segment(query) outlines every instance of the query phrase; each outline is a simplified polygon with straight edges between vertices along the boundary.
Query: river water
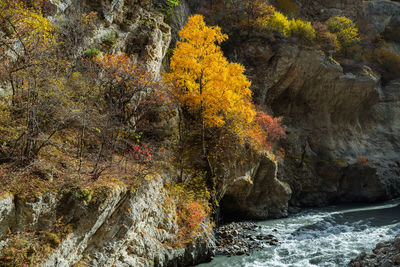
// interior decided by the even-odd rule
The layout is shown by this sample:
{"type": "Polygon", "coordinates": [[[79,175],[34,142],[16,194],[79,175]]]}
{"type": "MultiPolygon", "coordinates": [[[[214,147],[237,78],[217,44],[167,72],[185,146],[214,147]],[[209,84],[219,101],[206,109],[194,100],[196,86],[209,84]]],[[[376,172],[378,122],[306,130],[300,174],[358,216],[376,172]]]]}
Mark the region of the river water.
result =
{"type": "Polygon", "coordinates": [[[400,233],[400,200],[394,200],[389,202],[372,205],[342,205],[319,209],[308,210],[287,218],[257,222],[261,227],[257,232],[268,234],[273,234],[281,242],[277,247],[267,246],[259,250],[252,252],[250,256],[217,256],[212,262],[198,266],[205,267],[241,266],[250,267],[266,266],[277,267],[285,266],[296,267],[323,266],[347,266],[350,260],[356,257],[359,253],[364,252],[370,253],[378,242],[389,240],[400,233]]]}

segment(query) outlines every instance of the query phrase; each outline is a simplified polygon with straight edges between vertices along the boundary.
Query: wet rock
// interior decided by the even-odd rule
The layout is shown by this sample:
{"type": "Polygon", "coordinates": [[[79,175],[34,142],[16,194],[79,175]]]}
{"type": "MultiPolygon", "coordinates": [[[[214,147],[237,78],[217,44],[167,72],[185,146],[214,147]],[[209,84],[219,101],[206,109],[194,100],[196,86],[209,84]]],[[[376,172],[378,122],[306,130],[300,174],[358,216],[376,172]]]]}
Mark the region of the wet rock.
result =
{"type": "Polygon", "coordinates": [[[394,240],[386,242],[382,242],[378,243],[373,251],[374,254],[370,254],[362,253],[356,258],[351,261],[349,265],[351,267],[371,266],[392,267],[390,266],[400,265],[400,249],[398,245],[400,242],[400,234],[394,240]]]}
{"type": "Polygon", "coordinates": [[[394,262],[399,265],[400,265],[400,253],[398,254],[394,257],[394,262]]]}
{"type": "Polygon", "coordinates": [[[261,248],[266,245],[271,245],[275,246],[279,244],[278,240],[274,236],[270,234],[254,233],[261,228],[254,223],[246,222],[242,222],[238,223],[232,223],[219,227],[216,232],[217,238],[217,249],[216,253],[228,256],[237,255],[241,255],[248,254],[252,250],[261,248]]]}

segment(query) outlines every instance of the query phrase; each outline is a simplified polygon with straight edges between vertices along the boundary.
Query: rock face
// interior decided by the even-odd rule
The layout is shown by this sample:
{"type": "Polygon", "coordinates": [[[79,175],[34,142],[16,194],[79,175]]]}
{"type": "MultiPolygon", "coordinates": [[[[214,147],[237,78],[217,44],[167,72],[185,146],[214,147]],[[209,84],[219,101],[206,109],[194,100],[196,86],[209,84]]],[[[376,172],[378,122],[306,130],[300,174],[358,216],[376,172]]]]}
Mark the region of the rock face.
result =
{"type": "MultiPolygon", "coordinates": [[[[42,266],[71,266],[75,264],[85,264],[91,266],[184,266],[191,265],[206,261],[212,257],[215,244],[211,233],[205,222],[201,227],[199,236],[191,243],[186,246],[177,245],[179,227],[176,222],[175,217],[176,207],[166,201],[168,197],[163,189],[163,182],[158,178],[146,183],[132,194],[124,186],[117,186],[113,189],[106,192],[96,201],[84,201],[72,193],[56,196],[52,194],[47,194],[32,201],[26,201],[20,200],[11,202],[8,197],[2,199],[0,223],[0,230],[11,228],[13,232],[32,230],[37,231],[47,231],[50,225],[56,223],[57,219],[63,218],[65,224],[74,225],[73,230],[48,257],[42,266]]],[[[2,246],[6,246],[8,240],[4,240],[2,246]]]]}
{"type": "MultiPolygon", "coordinates": [[[[43,266],[71,266],[77,264],[92,266],[185,266],[197,264],[211,259],[215,245],[214,239],[209,222],[204,222],[191,243],[184,245],[178,243],[180,230],[176,218],[177,209],[173,201],[168,201],[169,197],[164,189],[162,179],[158,177],[144,184],[133,193],[124,186],[116,186],[106,192],[96,200],[83,200],[73,192],[58,194],[49,193],[32,200],[21,199],[17,196],[3,196],[0,200],[0,235],[3,239],[9,228],[15,233],[29,231],[33,233],[51,231],[61,218],[65,225],[72,225],[73,229],[45,260],[43,266]]],[[[163,16],[152,12],[145,8],[146,1],[103,0],[99,1],[87,0],[63,0],[50,2],[47,10],[51,20],[63,29],[65,38],[75,38],[70,56],[78,62],[88,48],[97,48],[103,52],[116,53],[123,52],[144,66],[157,78],[160,74],[163,59],[169,46],[171,35],[170,27],[163,20],[163,16]],[[98,17],[91,31],[83,29],[80,21],[82,14],[96,12],[98,17]]],[[[8,239],[0,241],[0,249],[7,246],[8,239]]]]}
{"type": "Polygon", "coordinates": [[[350,17],[355,18],[363,4],[363,0],[299,0],[298,3],[300,3],[301,11],[304,15],[311,19],[319,20],[323,20],[327,19],[332,16],[339,15],[344,15],[350,17]]]}
{"type": "Polygon", "coordinates": [[[400,193],[399,164],[399,145],[400,137],[398,129],[399,97],[398,84],[394,82],[384,87],[380,85],[378,78],[367,68],[345,73],[341,67],[315,51],[310,51],[291,46],[284,46],[275,54],[274,59],[261,77],[259,84],[261,90],[259,94],[260,102],[273,111],[275,115],[284,116],[286,125],[288,125],[288,137],[285,145],[286,153],[285,161],[280,167],[278,175],[290,184],[294,192],[291,204],[301,206],[324,205],[332,202],[353,201],[375,201],[394,197],[400,193]]]}
{"type": "Polygon", "coordinates": [[[277,179],[277,163],[266,157],[260,160],[258,164],[243,176],[234,178],[232,182],[228,184],[223,200],[221,202],[221,208],[226,219],[230,217],[235,218],[235,217],[256,219],[277,218],[287,216],[288,212],[288,202],[291,196],[291,190],[288,185],[277,179]]]}
{"type": "Polygon", "coordinates": [[[383,0],[377,0],[375,1],[365,1],[363,8],[360,10],[358,18],[360,30],[364,33],[374,37],[378,34],[384,34],[385,40],[390,41],[398,40],[398,32],[394,28],[399,23],[400,17],[400,4],[399,2],[383,0]]]}
{"type": "Polygon", "coordinates": [[[352,260],[349,265],[351,267],[363,267],[386,266],[395,266],[400,265],[400,234],[394,240],[382,243],[378,243],[373,251],[373,254],[369,255],[365,253],[360,254],[357,258],[352,260]]]}
{"type": "Polygon", "coordinates": [[[133,58],[137,63],[142,65],[157,78],[160,73],[162,62],[171,41],[171,29],[164,21],[163,16],[150,11],[145,8],[145,1],[130,1],[118,0],[110,1],[106,0],[96,1],[91,0],[79,1],[61,0],[63,1],[53,1],[57,11],[51,18],[56,25],[64,25],[73,24],[72,29],[66,30],[72,26],[65,27],[64,32],[70,35],[76,35],[77,43],[72,52],[74,57],[80,58],[88,48],[97,48],[103,52],[125,53],[133,58]],[[82,25],[77,18],[81,18],[82,14],[88,14],[91,12],[96,12],[98,18],[95,22],[93,31],[80,32],[82,25]]]}
{"type": "Polygon", "coordinates": [[[239,55],[238,60],[244,64],[251,77],[255,100],[258,104],[275,116],[283,116],[287,131],[287,137],[283,144],[285,151],[285,160],[279,162],[278,177],[289,185],[293,193],[289,203],[293,206],[322,206],[332,203],[358,201],[376,201],[391,198],[400,195],[400,171],[399,98],[398,81],[382,86],[379,76],[366,67],[341,66],[321,52],[300,47],[296,44],[260,33],[255,33],[247,38],[235,36],[229,45],[236,48],[226,52],[232,56],[239,55]]]}
{"type": "MultiPolygon", "coordinates": [[[[400,93],[398,81],[383,85],[378,74],[374,73],[369,67],[346,64],[341,65],[321,52],[300,46],[291,40],[284,40],[270,34],[256,31],[251,33],[232,30],[230,38],[223,48],[226,55],[235,61],[241,62],[246,68],[248,77],[252,80],[252,87],[256,103],[275,116],[283,116],[283,122],[287,129],[287,138],[282,144],[285,150],[285,160],[279,161],[277,174],[274,178],[275,167],[270,167],[265,177],[257,176],[258,168],[255,163],[231,179],[232,183],[227,183],[225,196],[221,202],[223,212],[233,215],[254,218],[262,218],[284,216],[287,210],[286,200],[293,206],[299,207],[320,206],[343,202],[372,202],[392,198],[400,195],[400,162],[399,99],[400,93]],[[288,184],[290,188],[286,190],[276,178],[288,184]]],[[[299,0],[302,9],[310,12],[309,16],[318,20],[326,19],[332,15],[341,14],[352,17],[365,27],[360,30],[364,33],[374,37],[379,33],[390,36],[393,41],[397,40],[398,31],[397,22],[399,3],[391,1],[362,1],[358,0],[320,1],[299,0]]]]}

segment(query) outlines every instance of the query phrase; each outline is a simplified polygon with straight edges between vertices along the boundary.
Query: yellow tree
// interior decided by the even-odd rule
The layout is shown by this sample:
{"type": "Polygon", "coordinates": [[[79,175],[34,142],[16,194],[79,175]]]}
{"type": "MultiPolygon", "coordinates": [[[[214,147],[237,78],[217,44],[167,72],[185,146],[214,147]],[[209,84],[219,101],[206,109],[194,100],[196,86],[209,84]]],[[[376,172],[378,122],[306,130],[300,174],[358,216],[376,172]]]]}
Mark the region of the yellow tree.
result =
{"type": "Polygon", "coordinates": [[[251,102],[252,97],[249,82],[244,74],[244,67],[239,64],[229,62],[224,56],[219,44],[228,38],[219,27],[206,26],[202,15],[195,15],[190,17],[187,24],[179,33],[180,39],[172,57],[170,67],[171,71],[164,76],[166,81],[172,85],[172,91],[182,109],[191,114],[201,125],[201,132],[203,156],[208,164],[210,175],[214,176],[214,172],[210,162],[208,151],[205,140],[205,129],[222,129],[231,136],[235,136],[239,143],[243,143],[254,125],[255,109],[251,102]]]}
{"type": "Polygon", "coordinates": [[[0,82],[9,83],[7,87],[11,89],[11,94],[6,93],[1,100],[0,118],[2,126],[0,130],[1,139],[0,154],[7,154],[7,158],[16,155],[27,160],[37,156],[39,150],[49,143],[50,138],[62,127],[63,122],[55,116],[60,110],[60,100],[56,99],[58,87],[52,85],[57,78],[57,74],[66,63],[56,57],[57,41],[53,32],[54,28],[52,24],[35,6],[43,1],[18,1],[0,0],[0,82]],[[8,95],[11,95],[11,104],[8,103],[8,95]],[[29,7],[23,2],[29,2],[29,7]],[[4,153],[3,149],[9,151],[4,153]]]}

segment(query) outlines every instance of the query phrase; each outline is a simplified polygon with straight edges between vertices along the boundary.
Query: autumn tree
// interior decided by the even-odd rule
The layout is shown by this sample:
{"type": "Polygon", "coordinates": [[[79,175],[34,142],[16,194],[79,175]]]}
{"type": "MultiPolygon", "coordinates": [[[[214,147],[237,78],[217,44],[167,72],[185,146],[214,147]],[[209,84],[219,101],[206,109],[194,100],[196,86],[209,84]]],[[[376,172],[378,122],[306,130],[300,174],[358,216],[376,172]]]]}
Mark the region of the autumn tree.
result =
{"type": "MultiPolygon", "coordinates": [[[[112,158],[114,154],[129,150],[134,153],[133,157],[138,160],[146,159],[150,159],[150,148],[146,146],[138,145],[136,141],[143,130],[143,126],[149,123],[141,123],[146,119],[146,115],[156,106],[157,100],[151,97],[157,95],[157,83],[153,80],[152,76],[141,67],[136,65],[126,54],[109,54],[107,53],[102,56],[90,59],[86,59],[87,74],[89,78],[89,87],[95,88],[94,92],[97,96],[91,99],[95,102],[86,103],[87,107],[81,106],[83,112],[81,127],[79,154],[82,156],[83,147],[85,136],[90,133],[95,136],[98,144],[94,159],[93,178],[97,179],[103,170],[110,166],[113,162],[112,158]],[[108,163],[100,168],[101,163],[108,163]]],[[[87,95],[83,99],[89,99],[87,95]]]]}
{"type": "Polygon", "coordinates": [[[68,112],[63,113],[65,105],[62,101],[60,87],[57,86],[57,76],[67,64],[56,56],[57,43],[56,37],[53,33],[54,28],[51,22],[43,16],[39,9],[35,8],[35,3],[44,1],[29,1],[31,7],[27,7],[22,1],[14,1],[0,0],[0,79],[5,83],[6,93],[1,100],[2,104],[1,119],[4,123],[2,129],[2,145],[0,149],[4,161],[16,157],[23,161],[34,159],[41,149],[48,144],[52,136],[64,126],[68,112]]]}
{"type": "Polygon", "coordinates": [[[206,26],[202,15],[195,15],[190,17],[188,23],[179,33],[181,39],[178,43],[171,60],[171,71],[165,75],[165,79],[172,87],[172,93],[179,103],[180,116],[192,117],[191,123],[198,123],[201,142],[202,157],[207,166],[209,176],[215,176],[215,167],[210,157],[211,146],[206,141],[212,132],[212,139],[221,140],[228,136],[234,137],[237,143],[243,144],[248,136],[250,130],[253,126],[256,113],[255,109],[251,102],[252,97],[250,89],[250,83],[244,74],[244,67],[239,64],[228,62],[220,48],[219,44],[228,38],[219,27],[206,26]]]}

